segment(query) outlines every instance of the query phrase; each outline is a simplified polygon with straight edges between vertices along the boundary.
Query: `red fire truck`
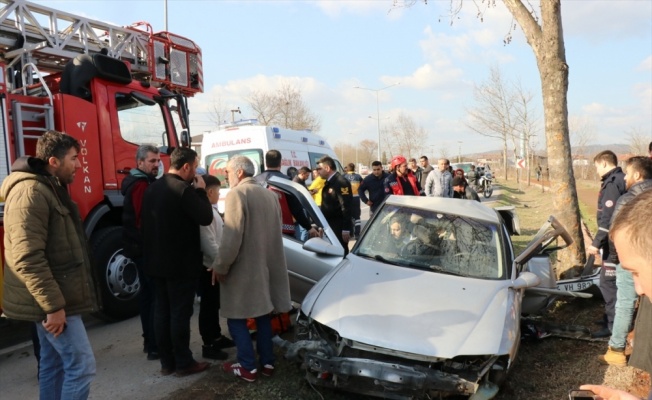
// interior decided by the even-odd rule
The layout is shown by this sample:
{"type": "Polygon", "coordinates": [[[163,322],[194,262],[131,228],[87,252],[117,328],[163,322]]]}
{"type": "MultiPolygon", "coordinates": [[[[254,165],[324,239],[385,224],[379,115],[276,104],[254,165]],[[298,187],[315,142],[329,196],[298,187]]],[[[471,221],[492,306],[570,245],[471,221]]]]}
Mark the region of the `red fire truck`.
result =
{"type": "MultiPolygon", "coordinates": [[[[136,266],[121,253],[121,218],[123,199],[120,190],[121,181],[135,165],[135,153],[139,144],[153,144],[159,147],[163,161],[162,171],[169,166],[169,155],[174,147],[189,145],[187,98],[203,91],[201,50],[193,41],[169,32],[154,33],[149,23],[139,22],[127,27],[115,26],[21,0],[0,0],[0,96],[0,182],[10,173],[10,166],[19,156],[35,154],[36,141],[43,132],[50,129],[66,132],[79,140],[81,146],[80,159],[82,166],[70,188],[71,194],[79,207],[92,250],[103,302],[102,316],[112,319],[122,319],[138,313],[137,300],[140,284],[136,266]]],[[[0,214],[0,234],[3,231],[0,214]]]]}

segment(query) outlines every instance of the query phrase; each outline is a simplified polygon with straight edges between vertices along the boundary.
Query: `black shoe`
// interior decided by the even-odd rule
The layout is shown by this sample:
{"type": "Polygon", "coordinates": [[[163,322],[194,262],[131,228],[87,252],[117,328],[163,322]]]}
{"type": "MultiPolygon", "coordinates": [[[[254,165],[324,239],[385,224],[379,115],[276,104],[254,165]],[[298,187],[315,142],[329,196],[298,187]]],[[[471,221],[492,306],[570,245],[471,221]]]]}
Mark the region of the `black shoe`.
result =
{"type": "Polygon", "coordinates": [[[606,326],[598,331],[592,333],[591,336],[593,338],[604,338],[609,337],[611,336],[611,332],[606,326]]]}
{"type": "Polygon", "coordinates": [[[175,373],[176,377],[182,377],[202,372],[206,370],[211,366],[208,362],[194,362],[190,367],[183,369],[177,369],[175,373]]]}
{"type": "Polygon", "coordinates": [[[606,327],[607,327],[607,321],[603,319],[599,319],[601,320],[594,320],[593,323],[595,325],[606,327]]]}
{"type": "Polygon", "coordinates": [[[208,359],[222,360],[226,360],[228,358],[228,354],[213,345],[208,345],[210,346],[203,345],[202,348],[202,357],[208,359]]]}
{"type": "Polygon", "coordinates": [[[149,351],[147,355],[147,360],[158,360],[160,357],[158,352],[156,351],[149,351]]]}
{"type": "Polygon", "coordinates": [[[212,346],[217,348],[218,349],[223,349],[228,348],[235,347],[235,344],[233,340],[228,338],[228,337],[222,335],[217,339],[213,342],[212,346]]]}

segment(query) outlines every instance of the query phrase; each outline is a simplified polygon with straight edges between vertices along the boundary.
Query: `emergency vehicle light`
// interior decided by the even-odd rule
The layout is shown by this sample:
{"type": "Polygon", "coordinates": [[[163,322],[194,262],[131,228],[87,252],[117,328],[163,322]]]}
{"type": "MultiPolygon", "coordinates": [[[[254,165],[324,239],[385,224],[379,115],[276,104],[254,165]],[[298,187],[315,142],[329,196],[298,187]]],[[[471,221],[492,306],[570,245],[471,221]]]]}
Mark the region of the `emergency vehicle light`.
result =
{"type": "MultiPolygon", "coordinates": [[[[273,138],[275,139],[279,139],[281,138],[281,134],[276,132],[273,134],[273,138]]],[[[275,127],[274,129],[276,129],[275,127]]]]}
{"type": "Polygon", "coordinates": [[[279,128],[277,127],[273,127],[272,130],[274,133],[278,133],[279,132],[279,128]]]}
{"type": "Polygon", "coordinates": [[[308,142],[308,138],[306,137],[302,137],[301,140],[303,142],[308,142]]]}
{"type": "Polygon", "coordinates": [[[319,145],[325,145],[325,141],[323,140],[319,140],[319,145]]]}

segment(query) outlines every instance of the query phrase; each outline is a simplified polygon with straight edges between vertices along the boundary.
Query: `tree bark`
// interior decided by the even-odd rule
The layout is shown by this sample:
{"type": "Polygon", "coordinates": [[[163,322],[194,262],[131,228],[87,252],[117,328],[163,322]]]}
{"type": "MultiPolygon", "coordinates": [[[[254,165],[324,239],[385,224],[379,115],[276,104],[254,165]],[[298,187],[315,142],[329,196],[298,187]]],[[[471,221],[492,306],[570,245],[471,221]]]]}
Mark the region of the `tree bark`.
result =
{"type": "Polygon", "coordinates": [[[540,75],[542,88],[545,129],[548,153],[548,163],[550,174],[555,180],[550,182],[555,215],[566,228],[575,242],[567,251],[562,251],[558,256],[559,263],[557,271],[558,274],[574,266],[583,264],[586,258],[581,228],[581,220],[575,180],[573,172],[568,123],[567,97],[569,70],[565,57],[561,12],[561,0],[546,0],[541,2],[541,27],[520,0],[504,0],[505,4],[521,27],[535,55],[540,75]]]}

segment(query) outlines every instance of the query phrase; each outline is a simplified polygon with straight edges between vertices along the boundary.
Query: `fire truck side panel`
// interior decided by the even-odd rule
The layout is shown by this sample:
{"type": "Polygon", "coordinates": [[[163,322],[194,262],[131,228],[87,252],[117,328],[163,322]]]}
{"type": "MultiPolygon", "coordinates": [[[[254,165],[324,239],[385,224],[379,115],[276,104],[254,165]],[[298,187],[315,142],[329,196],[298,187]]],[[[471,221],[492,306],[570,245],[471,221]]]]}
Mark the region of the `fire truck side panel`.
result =
{"type": "Polygon", "coordinates": [[[71,196],[77,202],[82,218],[85,219],[89,212],[104,199],[102,183],[102,171],[100,145],[97,140],[98,128],[95,105],[82,99],[70,95],[58,94],[55,98],[55,124],[58,130],[62,131],[76,138],[80,145],[80,151],[78,157],[81,167],[77,172],[74,180],[70,187],[71,196]]]}

